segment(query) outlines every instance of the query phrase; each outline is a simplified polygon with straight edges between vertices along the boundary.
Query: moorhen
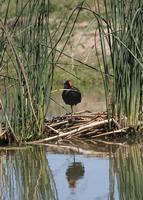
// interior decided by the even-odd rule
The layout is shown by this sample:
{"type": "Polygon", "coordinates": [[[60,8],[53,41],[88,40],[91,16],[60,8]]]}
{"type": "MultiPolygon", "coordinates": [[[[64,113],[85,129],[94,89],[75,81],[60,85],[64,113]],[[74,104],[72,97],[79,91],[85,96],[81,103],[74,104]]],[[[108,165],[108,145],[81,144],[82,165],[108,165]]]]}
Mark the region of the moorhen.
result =
{"type": "Polygon", "coordinates": [[[71,115],[73,112],[73,105],[75,105],[81,102],[81,94],[80,90],[72,85],[72,81],[70,80],[66,80],[64,84],[64,90],[62,94],[62,97],[65,103],[71,106],[71,115]]]}

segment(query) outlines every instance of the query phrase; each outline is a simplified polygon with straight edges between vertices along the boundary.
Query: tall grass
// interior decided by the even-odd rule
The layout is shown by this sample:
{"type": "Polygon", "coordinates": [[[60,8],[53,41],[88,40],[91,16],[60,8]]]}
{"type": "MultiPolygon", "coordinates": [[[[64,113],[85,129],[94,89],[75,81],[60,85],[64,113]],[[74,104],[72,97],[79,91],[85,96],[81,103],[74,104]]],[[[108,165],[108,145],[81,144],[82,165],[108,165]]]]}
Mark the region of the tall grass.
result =
{"type": "Polygon", "coordinates": [[[89,7],[83,7],[83,9],[93,14],[96,20],[97,27],[95,33],[95,46],[96,54],[99,66],[101,70],[101,74],[103,79],[108,115],[112,115],[118,119],[123,122],[123,126],[129,125],[133,126],[137,125],[139,121],[142,121],[142,91],[143,83],[142,79],[143,59],[143,55],[142,51],[143,45],[143,41],[142,37],[143,29],[142,30],[143,23],[142,19],[143,13],[142,9],[143,7],[143,2],[140,0],[134,1],[136,0],[123,1],[125,0],[106,0],[100,1],[96,0],[95,6],[94,10],[89,7]],[[96,39],[98,35],[100,39],[100,46],[97,46],[97,42],[96,39]],[[102,55],[101,57],[98,53],[99,48],[101,49],[102,55]]]}
{"type": "Polygon", "coordinates": [[[49,6],[48,1],[28,1],[25,3],[22,1],[16,1],[14,6],[10,0],[7,3],[5,20],[1,20],[2,35],[5,41],[5,47],[3,50],[3,60],[1,60],[3,69],[4,62],[7,62],[7,71],[4,69],[7,77],[6,79],[7,81],[5,92],[6,99],[10,100],[9,101],[9,105],[6,101],[3,107],[5,111],[9,111],[8,110],[7,106],[11,107],[9,116],[10,118],[11,126],[13,127],[14,133],[18,133],[19,138],[23,138],[28,139],[32,136],[38,133],[39,135],[43,130],[43,124],[45,115],[46,107],[47,100],[49,99],[52,82],[53,78],[54,70],[54,65],[48,65],[47,62],[53,60],[54,52],[49,57],[49,50],[45,47],[41,46],[41,40],[45,43],[51,43],[49,28],[49,17],[48,19],[49,6]],[[8,14],[13,5],[15,10],[14,20],[12,18],[8,25],[8,14]],[[10,73],[14,78],[14,82],[12,87],[13,97],[10,93],[10,89],[9,88],[11,84],[8,78],[10,73]]]}
{"type": "Polygon", "coordinates": [[[113,99],[113,109],[114,113],[121,117],[127,117],[129,125],[137,125],[138,120],[142,120],[142,105],[143,101],[142,96],[142,89],[143,85],[142,78],[142,71],[143,63],[142,65],[143,57],[142,48],[143,42],[142,38],[143,28],[142,30],[143,23],[142,18],[143,10],[142,12],[143,5],[143,1],[137,0],[139,1],[129,1],[126,3],[123,1],[119,2],[117,1],[111,2],[113,20],[111,21],[113,26],[113,30],[114,32],[112,38],[113,43],[112,46],[113,48],[111,52],[114,77],[113,86],[113,91],[112,95],[113,99]]]}
{"type": "Polygon", "coordinates": [[[5,8],[4,16],[0,19],[1,37],[1,56],[0,60],[1,66],[1,70],[4,75],[2,84],[4,89],[3,94],[5,95],[4,102],[2,99],[2,113],[9,117],[5,119],[6,123],[10,122],[12,132],[13,132],[19,141],[24,139],[28,140],[34,137],[40,137],[43,132],[44,126],[44,121],[47,111],[50,99],[51,92],[56,62],[58,61],[71,35],[79,14],[80,12],[80,7],[83,3],[78,4],[78,7],[74,8],[69,15],[66,21],[64,20],[60,22],[58,27],[53,30],[51,25],[50,10],[50,0],[29,0],[25,2],[21,1],[14,1],[11,0],[2,2],[5,8]],[[55,50],[57,46],[65,36],[66,33],[68,36],[61,48],[61,53],[57,54],[55,50]],[[10,16],[12,8],[13,17],[10,16]]]}

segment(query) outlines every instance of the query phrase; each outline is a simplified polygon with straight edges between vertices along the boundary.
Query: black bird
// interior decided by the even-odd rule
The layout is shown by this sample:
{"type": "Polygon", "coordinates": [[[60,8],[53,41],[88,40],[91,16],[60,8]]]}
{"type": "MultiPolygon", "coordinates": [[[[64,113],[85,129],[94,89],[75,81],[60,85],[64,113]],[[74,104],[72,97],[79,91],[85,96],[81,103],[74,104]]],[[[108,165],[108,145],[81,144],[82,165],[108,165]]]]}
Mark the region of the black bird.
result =
{"type": "Polygon", "coordinates": [[[62,94],[62,97],[65,103],[71,106],[71,111],[73,114],[73,105],[75,105],[81,102],[81,94],[80,90],[72,85],[72,81],[70,80],[66,80],[64,84],[64,90],[62,94]]]}

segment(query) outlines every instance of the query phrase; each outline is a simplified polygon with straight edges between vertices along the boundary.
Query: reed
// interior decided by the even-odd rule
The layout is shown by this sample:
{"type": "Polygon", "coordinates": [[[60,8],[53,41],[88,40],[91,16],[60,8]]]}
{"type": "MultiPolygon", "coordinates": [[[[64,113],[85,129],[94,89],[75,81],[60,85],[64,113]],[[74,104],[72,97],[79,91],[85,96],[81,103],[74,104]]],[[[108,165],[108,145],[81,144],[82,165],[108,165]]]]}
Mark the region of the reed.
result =
{"type": "Polygon", "coordinates": [[[142,59],[143,59],[142,48],[143,43],[142,36],[142,28],[143,24],[142,17],[142,9],[143,5],[142,1],[138,0],[139,1],[129,1],[125,3],[124,1],[118,2],[120,1],[111,1],[112,9],[112,13],[111,13],[113,17],[111,22],[113,27],[112,42],[113,40],[112,46],[113,48],[111,52],[113,72],[114,76],[113,83],[113,93],[112,91],[113,104],[112,105],[113,113],[121,118],[126,117],[129,125],[133,125],[133,126],[137,125],[138,121],[142,121],[142,102],[143,104],[142,97],[142,66],[143,68],[142,59]]]}
{"type": "Polygon", "coordinates": [[[95,4],[95,9],[86,6],[82,9],[93,14],[95,18],[96,23],[95,40],[95,50],[98,63],[101,74],[103,79],[105,94],[107,111],[109,116],[112,115],[118,119],[123,122],[124,120],[123,126],[136,126],[140,120],[142,122],[142,83],[143,85],[142,77],[143,57],[142,50],[143,42],[142,37],[143,29],[142,12],[143,4],[141,0],[130,0],[125,2],[124,0],[107,0],[99,1],[97,0],[95,4]],[[102,53],[102,55],[99,55],[99,48],[102,53]],[[96,40],[100,37],[99,41],[96,40]]]}
{"type": "Polygon", "coordinates": [[[6,44],[3,50],[3,60],[1,60],[2,65],[3,69],[6,66],[3,66],[5,61],[7,62],[7,70],[2,70],[7,74],[5,79],[7,82],[5,88],[5,95],[9,101],[9,105],[5,100],[4,107],[5,112],[8,112],[8,105],[11,107],[8,115],[10,119],[11,125],[13,127],[14,133],[18,134],[19,139],[28,139],[34,135],[40,135],[43,130],[43,124],[45,116],[46,104],[49,98],[53,78],[54,70],[54,65],[48,65],[46,61],[52,61],[54,54],[49,55],[49,50],[45,47],[41,46],[41,41],[51,43],[49,28],[49,17],[48,19],[49,6],[48,1],[40,0],[42,1],[28,1],[25,3],[22,1],[14,1],[14,6],[11,0],[8,1],[6,16],[5,15],[5,20],[1,20],[2,35],[6,44]],[[13,6],[15,7],[14,20],[12,17],[10,25],[8,22],[9,18],[8,14],[13,6]],[[14,78],[14,82],[12,87],[13,97],[10,94],[10,88],[11,82],[8,78],[10,73],[14,78]]]}
{"type": "Polygon", "coordinates": [[[23,2],[22,0],[16,1],[9,0],[8,3],[4,2],[5,12],[3,12],[4,16],[0,20],[0,31],[2,44],[0,61],[1,71],[3,75],[1,99],[3,106],[3,115],[8,116],[8,120],[5,120],[6,127],[7,121],[10,122],[12,132],[17,136],[17,140],[29,140],[33,138],[35,139],[41,137],[44,129],[44,121],[48,110],[53,82],[55,67],[62,53],[57,54],[55,49],[67,34],[66,40],[61,48],[61,52],[63,52],[73,30],[79,14],[82,2],[72,10],[67,19],[60,22],[58,28],[52,29],[50,16],[50,0],[39,0],[41,1],[30,0],[23,2]],[[11,10],[12,9],[13,17],[10,18],[11,10]],[[3,98],[3,93],[6,97],[3,98]]]}

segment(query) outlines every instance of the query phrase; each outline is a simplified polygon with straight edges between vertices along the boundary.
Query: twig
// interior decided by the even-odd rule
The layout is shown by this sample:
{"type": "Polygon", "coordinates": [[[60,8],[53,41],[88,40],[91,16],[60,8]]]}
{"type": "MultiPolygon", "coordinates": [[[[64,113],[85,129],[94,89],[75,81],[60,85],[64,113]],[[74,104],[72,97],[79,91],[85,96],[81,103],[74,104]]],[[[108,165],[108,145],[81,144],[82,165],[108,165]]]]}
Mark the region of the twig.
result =
{"type": "Polygon", "coordinates": [[[59,135],[60,132],[55,129],[49,125],[46,125],[46,127],[47,127],[54,132],[59,135]]]}
{"type": "MultiPolygon", "coordinates": [[[[67,121],[62,121],[60,122],[51,124],[50,127],[55,127],[61,125],[63,125],[69,122],[67,121]]],[[[46,124],[45,126],[47,127],[49,125],[46,124]]]]}
{"type": "Polygon", "coordinates": [[[124,141],[124,143],[115,142],[111,142],[97,139],[93,140],[100,143],[102,143],[111,145],[115,145],[124,146],[129,146],[127,145],[126,145],[124,141]]]}
{"type": "MultiPolygon", "coordinates": [[[[87,115],[89,114],[85,115],[86,114],[83,115],[75,114],[71,115],[74,117],[85,118],[92,118],[96,117],[96,116],[92,114],[90,115],[91,114],[87,115]]],[[[68,116],[72,116],[70,115],[65,115],[68,116]]]]}
{"type": "Polygon", "coordinates": [[[4,130],[0,135],[1,138],[7,131],[8,130],[4,130]]]}
{"type": "Polygon", "coordinates": [[[93,136],[95,137],[93,138],[95,138],[108,135],[116,133],[122,133],[122,132],[126,133],[125,129],[119,129],[121,130],[116,130],[105,133],[93,136]]]}
{"type": "Polygon", "coordinates": [[[81,111],[75,113],[75,114],[88,113],[94,114],[90,111],[88,110],[83,110],[81,111]]]}
{"type": "Polygon", "coordinates": [[[119,123],[114,119],[113,120],[114,124],[116,125],[118,129],[121,129],[121,127],[119,123]]]}

